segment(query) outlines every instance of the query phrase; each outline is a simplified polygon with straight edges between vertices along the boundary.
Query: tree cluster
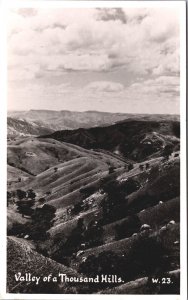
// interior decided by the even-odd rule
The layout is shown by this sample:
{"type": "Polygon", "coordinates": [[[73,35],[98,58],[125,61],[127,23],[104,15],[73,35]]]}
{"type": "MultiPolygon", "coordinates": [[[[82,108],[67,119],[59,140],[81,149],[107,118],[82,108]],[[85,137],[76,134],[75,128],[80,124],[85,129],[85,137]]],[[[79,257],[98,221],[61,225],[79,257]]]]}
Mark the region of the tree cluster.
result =
{"type": "Polygon", "coordinates": [[[103,229],[100,223],[101,222],[91,221],[87,227],[84,223],[84,221],[81,217],[78,221],[76,226],[71,232],[68,236],[65,236],[59,235],[54,239],[53,244],[51,247],[51,258],[61,263],[68,264],[69,264],[69,258],[77,253],[79,250],[96,246],[101,245],[103,241],[103,229]]]}
{"type": "Polygon", "coordinates": [[[31,216],[33,212],[33,208],[32,208],[35,202],[35,198],[36,196],[35,192],[31,189],[30,188],[27,192],[20,189],[19,188],[16,192],[16,195],[19,200],[16,202],[17,206],[17,210],[22,214],[22,217],[27,216],[31,216]]]}
{"type": "Polygon", "coordinates": [[[116,238],[117,240],[125,238],[132,236],[132,234],[139,231],[141,224],[139,217],[136,215],[131,215],[133,216],[129,216],[121,223],[116,225],[115,228],[116,234],[116,238]]]}
{"type": "MultiPolygon", "coordinates": [[[[27,205],[23,209],[24,205],[20,206],[22,207],[21,209],[22,213],[28,213],[29,208],[30,209],[32,210],[29,211],[31,218],[27,223],[23,224],[14,224],[14,225],[8,233],[11,235],[19,235],[23,236],[28,235],[29,239],[31,239],[37,241],[45,241],[49,236],[48,231],[52,226],[54,221],[56,209],[53,206],[46,204],[41,207],[35,208],[37,209],[32,209],[27,205]]],[[[25,200],[28,201],[33,201],[31,200],[25,200]]],[[[26,201],[21,201],[24,202],[26,201]]]]}
{"type": "Polygon", "coordinates": [[[138,189],[139,189],[140,185],[139,183],[131,178],[130,178],[125,181],[120,183],[116,180],[112,180],[107,182],[103,184],[103,189],[106,194],[106,196],[101,203],[101,205],[103,212],[103,220],[104,224],[117,220],[125,216],[126,216],[127,208],[127,196],[138,189]]]}

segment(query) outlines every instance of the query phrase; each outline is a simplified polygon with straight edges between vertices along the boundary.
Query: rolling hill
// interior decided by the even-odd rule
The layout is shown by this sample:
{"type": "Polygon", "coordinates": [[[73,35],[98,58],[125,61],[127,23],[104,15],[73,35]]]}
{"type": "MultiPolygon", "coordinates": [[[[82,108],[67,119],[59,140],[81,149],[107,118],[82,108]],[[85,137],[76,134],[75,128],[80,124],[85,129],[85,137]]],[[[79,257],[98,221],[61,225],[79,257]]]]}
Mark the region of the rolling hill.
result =
{"type": "Polygon", "coordinates": [[[178,121],[164,120],[160,121],[142,120],[134,120],[130,119],[130,120],[123,121],[113,125],[104,127],[99,127],[87,129],[82,128],[70,131],[66,130],[62,131],[58,131],[46,136],[46,138],[52,138],[61,141],[77,145],[87,149],[99,149],[108,150],[114,153],[136,161],[141,161],[154,154],[160,155],[165,146],[170,144],[175,150],[175,148],[179,149],[179,127],[180,125],[178,121]]]}
{"type": "MultiPolygon", "coordinates": [[[[151,294],[159,293],[165,290],[160,287],[155,288],[149,285],[148,280],[151,276],[162,276],[167,273],[179,274],[180,264],[179,260],[180,184],[179,121],[169,118],[165,120],[158,116],[152,117],[140,116],[134,120],[130,119],[108,126],[85,129],[58,131],[46,136],[38,137],[20,137],[8,143],[8,190],[11,196],[8,209],[9,233],[10,234],[8,248],[9,260],[8,277],[10,290],[16,286],[12,280],[13,273],[21,264],[18,253],[22,253],[24,265],[31,261],[30,271],[35,270],[35,265],[45,271],[50,268],[54,271],[61,269],[77,275],[94,276],[98,274],[117,274],[125,279],[123,284],[110,284],[70,286],[53,285],[54,293],[92,293],[137,293],[144,293],[149,290],[151,294]],[[48,239],[32,238],[33,231],[37,230],[42,232],[46,226],[45,215],[37,221],[37,225],[32,225],[33,215],[23,217],[17,209],[18,195],[17,190],[28,192],[32,190],[35,194],[34,198],[33,213],[49,206],[55,208],[55,214],[51,223],[47,224],[47,233],[48,239]],[[163,151],[167,145],[171,145],[171,151],[166,156],[163,151]],[[147,229],[141,229],[146,225],[147,229]]],[[[22,291],[28,293],[32,290],[39,292],[43,291],[48,287],[42,285],[38,290],[33,286],[23,284],[15,288],[16,292],[22,291]]],[[[170,290],[175,294],[179,293],[178,279],[174,284],[170,290]]]]}

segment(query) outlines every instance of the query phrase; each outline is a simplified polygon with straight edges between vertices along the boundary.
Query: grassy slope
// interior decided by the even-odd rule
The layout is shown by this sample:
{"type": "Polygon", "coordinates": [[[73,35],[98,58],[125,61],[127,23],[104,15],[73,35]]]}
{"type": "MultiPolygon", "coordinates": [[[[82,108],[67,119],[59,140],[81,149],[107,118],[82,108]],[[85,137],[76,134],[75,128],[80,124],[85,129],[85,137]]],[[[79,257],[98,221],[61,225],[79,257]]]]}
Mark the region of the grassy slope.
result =
{"type": "Polygon", "coordinates": [[[8,117],[7,120],[7,135],[9,138],[13,138],[21,136],[35,135],[48,134],[53,132],[53,130],[49,129],[48,126],[42,126],[34,122],[30,122],[23,120],[19,120],[15,118],[8,117]]]}
{"type": "Polygon", "coordinates": [[[39,174],[44,171],[48,168],[54,167],[77,158],[83,157],[87,157],[93,160],[99,160],[100,162],[109,163],[117,167],[120,166],[125,165],[125,163],[118,159],[107,154],[101,154],[94,151],[89,151],[77,146],[72,145],[65,143],[61,143],[52,139],[44,139],[28,138],[26,139],[22,139],[15,142],[9,143],[8,148],[8,164],[15,167],[19,169],[23,168],[28,171],[35,175],[39,174]]]}
{"type": "MultiPolygon", "coordinates": [[[[138,233],[138,235],[133,237],[123,239],[118,241],[114,241],[100,246],[85,250],[84,253],[79,256],[78,261],[82,261],[82,257],[87,257],[90,255],[97,255],[102,252],[105,251],[113,251],[116,253],[128,255],[135,241],[139,238],[142,233],[138,233]]],[[[174,245],[173,243],[178,239],[179,239],[179,225],[178,223],[176,224],[168,227],[165,231],[157,230],[152,230],[149,234],[148,232],[148,236],[157,236],[161,237],[166,247],[173,249],[174,245]]]]}
{"type": "Polygon", "coordinates": [[[10,205],[7,209],[7,229],[10,230],[13,226],[15,224],[24,224],[29,221],[27,220],[29,219],[23,218],[22,218],[21,214],[16,211],[16,209],[15,205],[10,205]]]}
{"type": "MultiPolygon", "coordinates": [[[[50,274],[50,273],[58,275],[59,272],[69,275],[73,276],[78,275],[77,272],[72,269],[62,265],[50,259],[43,256],[32,250],[31,245],[27,242],[23,242],[22,240],[12,237],[8,237],[7,246],[7,275],[8,273],[7,282],[7,288],[8,292],[21,293],[26,289],[26,292],[30,288],[27,284],[23,282],[20,285],[15,279],[15,273],[21,272],[22,274],[29,273],[33,274],[35,276],[46,276],[50,274]]],[[[67,292],[71,291],[71,287],[66,284],[61,284],[62,291],[67,292]]]]}
{"type": "Polygon", "coordinates": [[[14,163],[17,168],[21,168],[30,172],[36,175],[34,178],[25,182],[14,184],[14,188],[22,188],[26,190],[32,188],[43,196],[46,192],[50,191],[52,194],[45,198],[57,208],[63,208],[79,201],[80,197],[79,188],[93,184],[94,184],[108,173],[109,164],[117,168],[123,167],[126,163],[108,154],[103,154],[93,151],[86,150],[77,146],[67,144],[52,140],[28,138],[22,141],[15,142],[8,147],[8,163],[10,164],[14,163]],[[57,172],[54,171],[54,166],[58,168],[57,172]]]}
{"type": "MultiPolygon", "coordinates": [[[[176,220],[174,221],[179,222],[180,218],[180,200],[177,196],[177,198],[170,200],[167,202],[160,204],[158,204],[142,211],[137,214],[140,220],[141,224],[148,224],[150,225],[152,229],[156,229],[166,224],[171,220],[176,220]]],[[[104,236],[105,240],[114,240],[116,235],[115,225],[121,225],[128,218],[125,218],[118,221],[109,224],[104,226],[104,236]]]]}

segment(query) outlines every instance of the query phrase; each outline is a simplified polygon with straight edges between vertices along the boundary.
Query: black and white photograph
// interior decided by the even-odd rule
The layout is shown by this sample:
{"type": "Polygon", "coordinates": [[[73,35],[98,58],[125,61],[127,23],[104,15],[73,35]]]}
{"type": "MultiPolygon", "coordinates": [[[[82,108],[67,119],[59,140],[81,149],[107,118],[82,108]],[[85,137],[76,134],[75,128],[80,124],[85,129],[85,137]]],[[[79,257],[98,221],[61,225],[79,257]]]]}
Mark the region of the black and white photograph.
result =
{"type": "Polygon", "coordinates": [[[184,195],[180,195],[180,170],[181,145],[180,133],[182,128],[181,109],[185,103],[181,96],[181,15],[185,8],[183,1],[168,1],[169,5],[156,1],[122,1],[108,6],[108,2],[80,1],[81,5],[69,5],[69,1],[61,1],[62,5],[54,6],[50,0],[50,6],[25,5],[9,8],[7,13],[7,187],[6,216],[7,220],[6,269],[6,292],[9,296],[50,294],[138,295],[180,295],[182,260],[180,265],[181,228],[180,223],[180,207],[185,205],[184,195]]]}

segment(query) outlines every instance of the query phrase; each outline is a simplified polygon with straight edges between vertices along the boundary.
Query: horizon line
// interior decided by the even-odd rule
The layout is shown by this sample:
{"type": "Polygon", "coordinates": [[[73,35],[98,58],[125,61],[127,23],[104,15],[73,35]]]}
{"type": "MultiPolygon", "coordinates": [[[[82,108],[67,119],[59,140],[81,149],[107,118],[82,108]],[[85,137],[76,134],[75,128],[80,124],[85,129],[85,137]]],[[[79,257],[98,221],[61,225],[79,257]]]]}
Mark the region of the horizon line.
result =
{"type": "Polygon", "coordinates": [[[141,113],[135,112],[116,112],[102,111],[94,110],[78,111],[63,109],[64,110],[47,109],[31,109],[25,110],[7,109],[7,112],[22,112],[37,111],[60,112],[65,112],[82,113],[92,112],[101,113],[118,114],[126,114],[133,115],[131,114],[144,115],[180,115],[180,113],[151,113],[139,112],[141,113]]]}

